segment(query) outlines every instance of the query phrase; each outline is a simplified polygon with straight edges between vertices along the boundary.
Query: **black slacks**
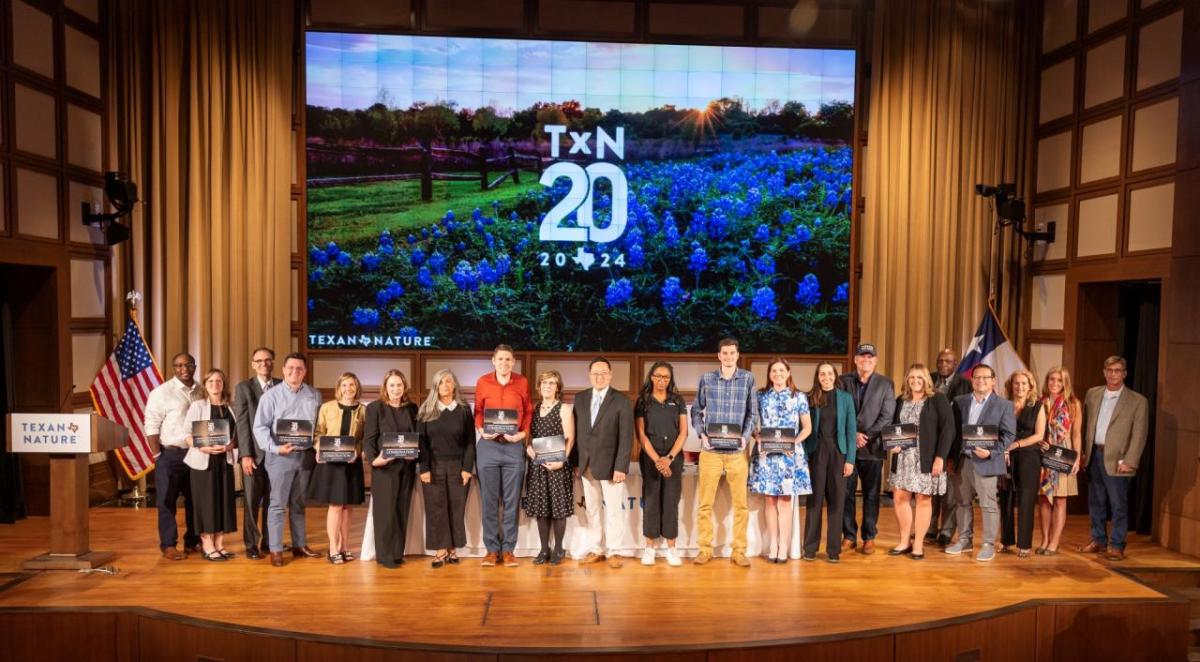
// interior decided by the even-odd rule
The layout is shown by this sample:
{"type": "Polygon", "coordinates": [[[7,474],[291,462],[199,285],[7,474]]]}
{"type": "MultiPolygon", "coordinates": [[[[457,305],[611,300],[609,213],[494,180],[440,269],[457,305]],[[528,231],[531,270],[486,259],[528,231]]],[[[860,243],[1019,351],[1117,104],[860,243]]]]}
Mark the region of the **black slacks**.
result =
{"type": "Polygon", "coordinates": [[[372,467],[372,509],[377,563],[389,564],[403,560],[409,511],[416,477],[416,462],[398,459],[383,467],[372,467]]]}
{"type": "Polygon", "coordinates": [[[827,509],[826,553],[835,559],[840,553],[844,505],[846,500],[847,479],[842,476],[845,459],[833,440],[820,440],[817,451],[809,460],[813,492],[806,497],[806,514],[803,549],[805,556],[812,557],[818,552],[822,523],[822,505],[827,509]]]}
{"type": "MultiPolygon", "coordinates": [[[[678,537],[679,506],[682,492],[683,453],[680,453],[671,463],[670,467],[672,474],[670,478],[664,477],[650,460],[647,454],[642,454],[639,460],[643,484],[643,533],[646,538],[653,539],[660,537],[671,540],[678,537]]],[[[669,450],[659,453],[665,455],[669,450]]]]}
{"type": "Polygon", "coordinates": [[[1001,543],[1006,546],[1015,544],[1019,549],[1031,549],[1034,524],[1034,516],[1041,471],[1041,455],[1036,445],[1018,450],[1011,454],[1011,476],[1008,488],[1000,491],[999,500],[1001,527],[1001,543]],[[1017,513],[1014,532],[1014,507],[1017,513]]]}
{"type": "Polygon", "coordinates": [[[438,550],[459,548],[466,545],[465,520],[465,506],[469,486],[464,486],[461,478],[462,464],[461,459],[445,459],[435,458],[431,467],[431,483],[422,483],[425,511],[425,548],[438,550]]]}
{"type": "MultiPolygon", "coordinates": [[[[269,549],[269,542],[267,538],[267,516],[270,500],[270,483],[268,474],[264,463],[260,462],[255,465],[252,475],[246,476],[243,472],[243,495],[244,499],[243,528],[245,546],[247,550],[260,545],[264,549],[269,549]]],[[[240,462],[235,467],[235,471],[242,471],[240,462]]]]}

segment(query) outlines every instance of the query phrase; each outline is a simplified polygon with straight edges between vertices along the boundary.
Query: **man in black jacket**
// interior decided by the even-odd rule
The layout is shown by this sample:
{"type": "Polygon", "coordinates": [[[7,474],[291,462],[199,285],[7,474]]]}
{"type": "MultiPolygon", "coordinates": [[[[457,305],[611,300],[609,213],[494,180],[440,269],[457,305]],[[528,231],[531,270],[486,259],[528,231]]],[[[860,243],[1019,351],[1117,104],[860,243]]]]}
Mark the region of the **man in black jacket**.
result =
{"type": "Polygon", "coordinates": [[[589,552],[580,562],[585,564],[601,561],[607,554],[609,567],[618,568],[624,564],[616,553],[616,545],[621,539],[623,489],[620,484],[624,481],[630,464],[634,431],[632,404],[627,396],[611,387],[612,370],[609,361],[603,358],[595,358],[589,366],[589,377],[592,387],[577,394],[574,403],[576,426],[576,447],[578,454],[578,469],[584,492],[589,552]]]}
{"type": "Polygon", "coordinates": [[[236,384],[233,407],[241,466],[243,473],[244,516],[243,531],[247,558],[258,559],[269,553],[269,546],[265,535],[267,511],[269,506],[270,484],[264,464],[264,453],[255,442],[252,429],[259,401],[264,391],[278,384],[279,380],[272,376],[274,357],[273,349],[261,346],[252,352],[252,366],[255,376],[236,384]]]}
{"type": "Polygon", "coordinates": [[[873,554],[879,510],[883,460],[887,457],[880,439],[883,427],[891,423],[894,414],[896,393],[893,383],[887,376],[876,373],[877,353],[874,344],[864,343],[856,348],[854,359],[855,371],[839,376],[839,387],[849,393],[855,401],[857,423],[855,472],[847,478],[847,489],[843,520],[843,551],[854,548],[859,536],[859,524],[857,520],[856,491],[859,479],[862,485],[863,511],[861,530],[862,545],[858,551],[863,554],[873,554]]]}
{"type": "MultiPolygon", "coordinates": [[[[958,397],[972,392],[971,381],[956,372],[959,360],[955,351],[948,347],[940,351],[935,362],[936,372],[933,376],[936,388],[952,402],[958,397]]],[[[950,543],[956,525],[955,518],[956,504],[953,490],[949,489],[944,495],[936,495],[932,497],[932,511],[929,529],[925,535],[927,541],[936,543],[944,547],[950,543]],[[939,514],[942,522],[939,527],[939,514]]],[[[949,458],[947,462],[947,471],[951,470],[951,465],[956,458],[949,458]]]]}

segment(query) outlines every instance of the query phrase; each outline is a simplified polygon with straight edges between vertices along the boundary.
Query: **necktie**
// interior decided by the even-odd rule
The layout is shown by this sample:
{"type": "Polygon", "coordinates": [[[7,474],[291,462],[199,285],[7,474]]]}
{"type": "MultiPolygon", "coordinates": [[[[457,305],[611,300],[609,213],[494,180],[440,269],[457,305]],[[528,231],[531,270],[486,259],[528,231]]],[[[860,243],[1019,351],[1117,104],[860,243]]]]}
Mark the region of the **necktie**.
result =
{"type": "Polygon", "coordinates": [[[602,396],[594,391],[591,405],[590,420],[594,425],[602,400],[602,396]]]}

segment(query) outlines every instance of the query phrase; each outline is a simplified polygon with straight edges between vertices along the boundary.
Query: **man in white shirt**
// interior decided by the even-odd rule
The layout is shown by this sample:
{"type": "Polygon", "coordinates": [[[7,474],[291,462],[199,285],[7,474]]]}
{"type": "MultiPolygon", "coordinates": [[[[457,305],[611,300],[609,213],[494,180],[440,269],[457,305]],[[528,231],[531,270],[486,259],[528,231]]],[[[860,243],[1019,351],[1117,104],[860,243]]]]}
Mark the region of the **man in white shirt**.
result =
{"type": "Polygon", "coordinates": [[[576,421],[576,448],[578,452],[578,469],[584,493],[587,537],[591,548],[580,564],[595,563],[607,557],[609,567],[618,568],[624,564],[617,552],[617,546],[622,539],[624,526],[621,502],[625,494],[621,484],[625,479],[630,464],[634,432],[632,404],[627,396],[611,387],[612,369],[608,359],[596,358],[589,365],[589,380],[592,387],[576,395],[574,406],[576,421]]]}
{"type": "Polygon", "coordinates": [[[1146,398],[1124,385],[1127,372],[1126,360],[1114,355],[1104,362],[1105,385],[1089,389],[1084,400],[1086,426],[1083,441],[1081,467],[1085,467],[1089,476],[1088,498],[1091,521],[1091,541],[1078,550],[1087,553],[1105,553],[1108,560],[1123,561],[1128,523],[1128,496],[1129,484],[1135,474],[1148,434],[1148,403],[1146,398]],[[1107,520],[1110,514],[1112,523],[1111,537],[1108,530],[1107,520]]]}
{"type": "Polygon", "coordinates": [[[160,385],[151,392],[146,403],[143,428],[151,448],[159,450],[155,460],[155,482],[160,548],[163,556],[170,560],[186,559],[186,552],[200,546],[199,536],[192,531],[193,507],[190,488],[190,468],[183,462],[188,448],[186,439],[192,433],[184,418],[192,402],[203,398],[203,389],[194,380],[196,365],[194,358],[186,353],[179,353],[172,358],[174,377],[160,385]],[[185,519],[184,552],[177,550],[178,525],[176,520],[177,502],[181,494],[185,499],[185,519]]]}

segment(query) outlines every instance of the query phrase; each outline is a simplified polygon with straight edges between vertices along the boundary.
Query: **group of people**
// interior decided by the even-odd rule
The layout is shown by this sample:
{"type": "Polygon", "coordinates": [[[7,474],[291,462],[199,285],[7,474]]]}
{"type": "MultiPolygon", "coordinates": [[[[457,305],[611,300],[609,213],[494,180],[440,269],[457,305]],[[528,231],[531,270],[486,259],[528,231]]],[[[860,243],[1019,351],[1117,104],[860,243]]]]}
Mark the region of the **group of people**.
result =
{"type": "Polygon", "coordinates": [[[1092,539],[1080,551],[1105,553],[1112,560],[1124,559],[1128,483],[1136,470],[1147,432],[1147,400],[1124,385],[1126,362],[1113,356],[1104,363],[1105,383],[1077,399],[1067,369],[1052,367],[1040,385],[1028,370],[1013,372],[1000,395],[993,367],[979,363],[967,374],[956,374],[957,356],[943,349],[933,374],[920,362],[909,367],[897,398],[893,381],[876,371],[877,351],[870,343],[856,347],[853,372],[841,375],[830,361],[817,364],[810,389],[798,388],[786,358],[771,358],[763,387],[739,363],[738,341],[727,337],[718,343],[718,368],[701,375],[690,414],[667,361],[654,362],[634,401],[611,385],[613,368],[607,358],[594,358],[587,369],[590,386],[564,405],[562,375],[552,370],[539,373],[533,388],[515,369],[514,349],[500,344],[492,354],[493,370],[477,380],[472,411],[452,370],[437,370],[420,405],[413,401],[407,376],[397,369],[385,372],[378,399],[364,406],[358,376],[345,372],[335,381],[335,399],[322,404],[319,391],[304,382],[308,361],[298,352],[284,357],[281,381],[273,376],[275,354],[265,346],[252,352],[253,376],[237,385],[231,400],[223,371],[212,369],[197,384],[195,359],[183,352],[172,359],[173,377],[150,393],[143,427],[152,444],[160,446],[155,475],[162,556],[177,561],[196,551],[209,561],[228,561],[224,535],[237,530],[233,471],[243,471],[245,554],[282,567],[287,549],[295,557],[320,557],[306,544],[305,509],[308,502],[327,504],[328,561],[338,565],[356,559],[347,544],[353,508],[366,502],[363,461],[371,465],[372,520],[376,559],[385,569],[403,566],[410,498],[419,482],[425,506],[425,547],[434,551],[433,568],[460,562],[455,552],[466,545],[465,511],[470,481],[480,481],[485,566],[514,566],[520,510],[537,523],[541,549],[534,565],[562,563],[566,519],[576,514],[575,478],[580,480],[587,552],[578,562],[623,566],[620,544],[625,525],[619,503],[636,442],[643,484],[642,565],[654,565],[662,538],[668,565],[683,564],[676,547],[685,445],[691,425],[699,437],[696,565],[713,561],[713,507],[722,477],[728,483],[733,509],[731,563],[747,568],[748,491],[763,495],[768,563],[788,562],[794,498],[807,499],[801,559],[814,560],[820,547],[823,514],[826,518],[825,554],[835,564],[845,550],[874,553],[885,461],[900,535],[888,554],[923,559],[926,542],[939,544],[952,556],[974,551],[974,501],[978,498],[984,521],[977,561],[1008,551],[1020,556],[1057,554],[1066,513],[1066,498],[1077,493],[1077,472],[1088,468],[1092,539]],[[320,443],[310,446],[278,432],[279,421],[311,423],[311,435],[352,439],[350,461],[323,458],[320,443]],[[201,444],[191,435],[194,421],[228,420],[230,435],[223,445],[201,444]],[[562,436],[566,460],[536,461],[533,440],[562,436]],[[1042,467],[1041,455],[1056,446],[1076,453],[1070,471],[1042,467]],[[516,411],[516,429],[489,433],[485,411],[516,411]],[[993,428],[995,439],[964,443],[963,427],[993,428]],[[884,430],[916,429],[906,445],[883,444],[884,430]],[[185,497],[184,551],[177,549],[176,501],[185,497]],[[389,452],[397,440],[416,436],[416,453],[389,452]],[[1032,543],[1035,508],[1041,512],[1041,540],[1035,551],[1032,543]],[[284,546],[284,519],[290,522],[290,546],[284,546]],[[862,515],[857,514],[856,490],[861,483],[862,515]]]}

